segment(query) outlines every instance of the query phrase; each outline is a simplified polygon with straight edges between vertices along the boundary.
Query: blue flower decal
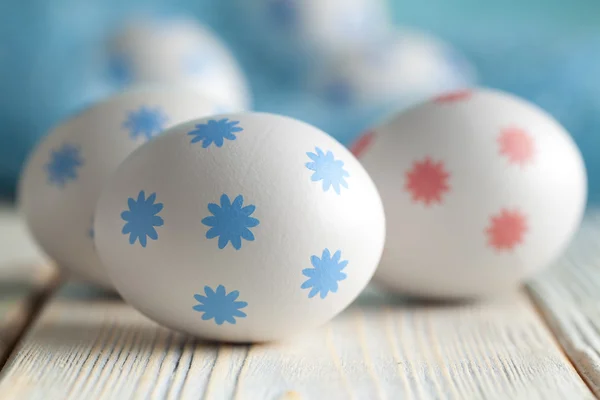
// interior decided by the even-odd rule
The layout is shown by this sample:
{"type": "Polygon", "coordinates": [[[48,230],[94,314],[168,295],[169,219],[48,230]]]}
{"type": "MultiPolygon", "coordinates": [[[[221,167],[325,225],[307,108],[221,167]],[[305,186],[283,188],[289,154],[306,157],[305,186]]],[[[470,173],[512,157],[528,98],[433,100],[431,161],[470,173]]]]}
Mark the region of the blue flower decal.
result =
{"type": "Polygon", "coordinates": [[[259,224],[259,220],[250,216],[254,212],[256,207],[252,205],[243,206],[243,195],[238,195],[232,203],[227,195],[223,194],[220,199],[220,206],[214,203],[208,204],[208,210],[214,215],[203,218],[201,222],[205,225],[211,227],[206,234],[206,239],[212,239],[218,236],[218,245],[219,249],[223,249],[230,242],[235,249],[239,250],[242,244],[241,240],[242,238],[248,241],[254,241],[255,237],[249,228],[255,227],[259,224]]]}
{"type": "Polygon", "coordinates": [[[50,160],[44,167],[47,173],[49,183],[62,189],[69,181],[74,181],[78,178],[77,171],[84,163],[79,146],[77,146],[66,143],[57,150],[52,150],[50,154],[50,160]]]}
{"type": "Polygon", "coordinates": [[[227,118],[219,120],[209,120],[208,123],[196,125],[196,129],[187,134],[195,137],[191,141],[191,143],[202,141],[202,147],[207,148],[213,143],[218,147],[223,147],[224,139],[235,140],[237,136],[233,133],[243,131],[243,128],[237,126],[240,121],[231,121],[227,118]]]}
{"type": "Polygon", "coordinates": [[[158,240],[158,234],[155,228],[164,225],[163,219],[157,215],[163,208],[163,203],[155,203],[156,197],[156,193],[152,193],[147,199],[143,190],[138,193],[137,201],[132,198],[128,198],[128,204],[129,210],[121,212],[121,218],[126,222],[122,230],[123,235],[129,234],[129,243],[133,245],[137,239],[143,248],[147,246],[147,237],[153,240],[158,240]]]}
{"type": "Polygon", "coordinates": [[[151,108],[143,106],[138,110],[129,112],[122,126],[130,132],[130,137],[134,139],[141,135],[148,139],[160,133],[165,129],[165,125],[168,121],[168,117],[164,113],[159,107],[151,108]]]}
{"type": "Polygon", "coordinates": [[[122,53],[115,53],[110,56],[108,63],[108,69],[110,77],[115,81],[118,85],[123,86],[130,84],[133,80],[133,74],[130,60],[128,56],[122,53]]]}
{"type": "Polygon", "coordinates": [[[321,259],[315,255],[311,256],[311,262],[314,268],[307,268],[302,271],[303,275],[309,278],[301,286],[302,289],[312,288],[307,296],[311,298],[319,293],[322,300],[331,292],[335,293],[338,289],[338,282],[346,279],[347,275],[342,271],[347,265],[349,261],[340,261],[341,255],[341,250],[336,251],[332,258],[329,249],[324,249],[321,259]]]}
{"type": "Polygon", "coordinates": [[[214,319],[217,325],[221,325],[225,322],[232,324],[236,324],[235,317],[244,318],[248,315],[239,309],[247,307],[248,303],[243,301],[236,301],[239,296],[239,291],[233,291],[227,294],[224,286],[220,285],[214,290],[206,285],[204,289],[205,295],[195,294],[194,297],[200,304],[193,306],[194,311],[203,312],[202,319],[207,320],[214,319]]]}
{"type": "Polygon", "coordinates": [[[349,173],[343,168],[344,162],[340,160],[335,160],[331,151],[329,151],[325,154],[320,148],[316,147],[316,153],[307,152],[308,157],[314,161],[306,163],[306,167],[310,170],[315,171],[311,177],[312,181],[323,181],[322,187],[324,191],[328,191],[332,185],[336,193],[340,195],[340,185],[346,188],[349,187],[344,177],[349,177],[349,173]]]}

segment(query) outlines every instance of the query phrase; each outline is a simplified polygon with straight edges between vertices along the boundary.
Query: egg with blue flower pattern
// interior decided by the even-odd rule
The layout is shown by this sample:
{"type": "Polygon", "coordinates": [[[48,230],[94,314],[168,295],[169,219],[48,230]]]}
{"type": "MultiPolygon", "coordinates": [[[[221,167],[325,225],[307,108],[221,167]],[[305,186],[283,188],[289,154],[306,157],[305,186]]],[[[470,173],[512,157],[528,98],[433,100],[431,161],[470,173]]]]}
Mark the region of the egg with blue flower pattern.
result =
{"type": "Polygon", "coordinates": [[[132,85],[151,83],[177,84],[197,88],[205,95],[209,95],[220,104],[223,112],[228,112],[248,109],[251,104],[249,87],[244,74],[233,55],[222,40],[211,30],[188,18],[173,18],[159,19],[141,18],[129,20],[107,43],[104,55],[105,75],[116,86],[122,88],[132,85]]]}
{"type": "Polygon", "coordinates": [[[218,104],[195,91],[159,86],[154,86],[125,92],[93,106],[73,116],[55,128],[38,146],[32,153],[22,174],[19,190],[19,202],[31,232],[41,247],[59,266],[77,276],[110,288],[110,283],[96,254],[93,242],[94,231],[92,227],[93,212],[102,187],[106,180],[129,153],[169,127],[185,121],[219,112],[218,104]]]}
{"type": "Polygon", "coordinates": [[[288,117],[263,113],[240,113],[213,116],[180,124],[131,154],[122,164],[104,189],[95,214],[95,244],[114,286],[126,300],[140,311],[163,325],[204,338],[240,342],[275,340],[323,324],[347,307],[358,295],[371,279],[383,250],[385,231],[383,206],[373,182],[355,157],[339,142],[313,126],[288,117]]]}

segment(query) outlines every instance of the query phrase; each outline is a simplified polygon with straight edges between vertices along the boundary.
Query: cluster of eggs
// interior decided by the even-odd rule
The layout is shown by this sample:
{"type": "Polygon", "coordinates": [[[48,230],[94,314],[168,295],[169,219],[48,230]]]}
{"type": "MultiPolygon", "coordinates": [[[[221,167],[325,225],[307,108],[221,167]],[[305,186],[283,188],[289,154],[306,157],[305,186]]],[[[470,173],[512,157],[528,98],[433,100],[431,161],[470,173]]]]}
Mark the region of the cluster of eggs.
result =
{"type": "MultiPolygon", "coordinates": [[[[22,174],[18,199],[32,234],[49,256],[65,271],[119,293],[131,305],[160,324],[204,338],[240,342],[274,340],[321,325],[345,309],[372,279],[402,294],[449,298],[480,298],[511,289],[550,263],[566,246],[582,218],[586,195],[586,174],[579,151],[563,128],[542,110],[511,95],[485,88],[451,92],[397,113],[371,129],[348,149],[320,129],[290,117],[250,111],[245,83],[234,67],[214,70],[227,73],[225,90],[192,74],[180,76],[171,62],[192,47],[185,42],[153,40],[159,50],[178,54],[164,59],[151,52],[137,51],[137,41],[147,37],[134,29],[115,42],[118,69],[130,87],[62,121],[33,151],[22,174]]],[[[214,51],[229,62],[225,52],[214,51]]]]}
{"type": "Polygon", "coordinates": [[[369,282],[381,257],[385,235],[384,209],[373,181],[351,152],[333,138],[311,125],[283,116],[255,112],[215,113],[215,104],[194,90],[157,86],[129,90],[92,106],[59,125],[34,151],[24,171],[19,192],[20,203],[31,231],[43,249],[64,269],[93,282],[114,289],[141,312],[170,327],[209,338],[233,341],[259,341],[276,339],[304,328],[321,325],[348,306],[369,282]]]}

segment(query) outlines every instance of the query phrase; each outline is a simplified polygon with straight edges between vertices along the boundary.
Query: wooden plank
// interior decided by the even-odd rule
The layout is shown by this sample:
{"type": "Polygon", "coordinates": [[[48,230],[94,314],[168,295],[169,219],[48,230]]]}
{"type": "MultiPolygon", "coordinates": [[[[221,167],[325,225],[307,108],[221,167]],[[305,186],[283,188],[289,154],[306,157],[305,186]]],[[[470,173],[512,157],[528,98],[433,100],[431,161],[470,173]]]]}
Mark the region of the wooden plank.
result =
{"type": "Polygon", "coordinates": [[[21,219],[10,205],[5,203],[0,205],[0,367],[1,367],[18,337],[28,322],[41,294],[54,277],[53,271],[48,265],[30,237],[21,219]]]}
{"type": "Polygon", "coordinates": [[[85,291],[69,285],[47,305],[5,367],[0,385],[0,398],[55,399],[250,399],[535,399],[589,399],[593,396],[565,356],[525,295],[518,293],[484,304],[441,305],[408,303],[367,290],[360,300],[332,322],[321,328],[278,343],[244,346],[221,345],[199,341],[159,327],[117,299],[85,295],[85,291]]]}
{"type": "Polygon", "coordinates": [[[29,321],[33,312],[37,309],[37,304],[43,296],[44,291],[50,286],[54,276],[52,269],[44,264],[40,265],[15,265],[13,269],[6,266],[0,267],[0,369],[19,336],[29,321]]]}
{"type": "Polygon", "coordinates": [[[600,398],[600,209],[595,209],[590,211],[578,235],[564,257],[529,286],[532,297],[576,368],[596,395],[600,398]]]}

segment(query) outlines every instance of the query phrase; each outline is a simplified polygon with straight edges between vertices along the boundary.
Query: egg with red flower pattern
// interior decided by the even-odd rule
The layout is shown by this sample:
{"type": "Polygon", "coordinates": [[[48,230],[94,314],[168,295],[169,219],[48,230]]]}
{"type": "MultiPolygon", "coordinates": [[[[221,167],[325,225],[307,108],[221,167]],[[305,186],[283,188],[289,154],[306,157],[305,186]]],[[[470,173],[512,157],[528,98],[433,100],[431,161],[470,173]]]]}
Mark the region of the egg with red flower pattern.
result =
{"type": "Polygon", "coordinates": [[[441,298],[473,298],[486,297],[515,288],[554,261],[565,249],[581,221],[587,197],[587,177],[581,154],[571,137],[559,123],[537,106],[507,93],[489,89],[472,89],[445,94],[396,115],[365,133],[350,148],[358,156],[378,187],[384,204],[387,222],[386,248],[375,279],[392,290],[411,295],[441,298]]]}

